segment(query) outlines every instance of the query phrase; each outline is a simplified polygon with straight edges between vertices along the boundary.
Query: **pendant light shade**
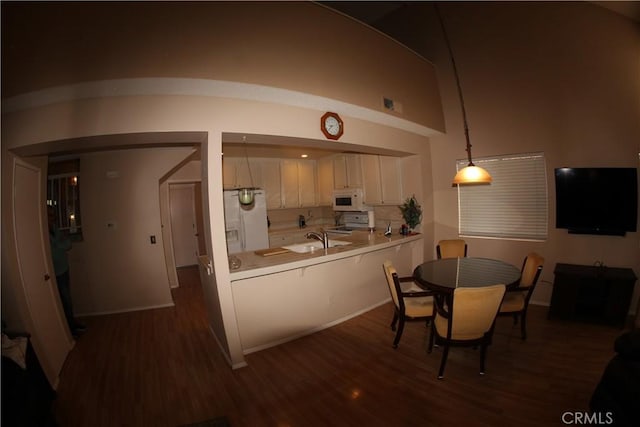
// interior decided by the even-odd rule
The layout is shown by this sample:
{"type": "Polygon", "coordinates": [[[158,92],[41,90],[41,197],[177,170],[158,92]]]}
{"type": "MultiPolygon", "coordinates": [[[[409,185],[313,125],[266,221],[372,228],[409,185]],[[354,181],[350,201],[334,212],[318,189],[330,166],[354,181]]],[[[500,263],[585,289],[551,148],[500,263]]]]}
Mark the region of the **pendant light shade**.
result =
{"type": "Polygon", "coordinates": [[[251,205],[254,201],[254,193],[253,188],[243,188],[238,190],[238,196],[240,204],[246,206],[251,205]]]}
{"type": "Polygon", "coordinates": [[[456,64],[451,46],[441,14],[437,3],[434,4],[439,21],[442,28],[443,34],[449,53],[457,86],[460,103],[463,117],[464,131],[466,142],[466,149],[469,162],[468,166],[458,171],[453,180],[453,185],[476,184],[490,184],[492,181],[490,174],[484,169],[474,165],[472,160],[470,139],[465,106],[459,77],[456,64]]]}
{"type": "Polygon", "coordinates": [[[492,178],[488,172],[484,169],[474,165],[470,165],[472,166],[467,166],[462,169],[458,171],[454,178],[453,183],[454,185],[465,184],[489,184],[492,182],[492,178]]]}

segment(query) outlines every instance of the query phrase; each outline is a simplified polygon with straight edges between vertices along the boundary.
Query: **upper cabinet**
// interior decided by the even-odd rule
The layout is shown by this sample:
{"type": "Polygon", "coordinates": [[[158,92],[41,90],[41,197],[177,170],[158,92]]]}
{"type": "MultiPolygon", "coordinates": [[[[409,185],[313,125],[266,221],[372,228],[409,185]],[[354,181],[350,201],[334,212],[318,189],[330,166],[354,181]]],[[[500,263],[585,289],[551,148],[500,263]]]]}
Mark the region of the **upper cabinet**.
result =
{"type": "Polygon", "coordinates": [[[317,160],[317,169],[318,205],[323,206],[332,206],[332,198],[334,187],[334,161],[332,157],[325,157],[317,160]]]}
{"type": "Polygon", "coordinates": [[[354,154],[339,154],[334,157],[333,165],[334,167],[334,189],[353,188],[361,188],[363,184],[362,166],[361,165],[360,155],[354,154]]]}
{"type": "Polygon", "coordinates": [[[281,164],[282,190],[282,208],[311,207],[317,205],[316,188],[316,164],[314,160],[282,159],[281,164]]]}
{"type": "Polygon", "coordinates": [[[331,206],[334,189],[359,188],[364,189],[365,205],[401,205],[405,197],[415,193],[420,193],[417,181],[406,173],[412,170],[419,170],[419,159],[415,157],[402,158],[387,156],[356,154],[338,154],[315,160],[264,158],[249,158],[249,168],[245,157],[225,157],[223,163],[224,189],[254,186],[265,189],[267,209],[277,209],[322,206],[331,206]]]}
{"type": "Polygon", "coordinates": [[[361,155],[361,160],[365,203],[369,205],[400,205],[403,199],[402,188],[402,176],[400,159],[396,157],[372,155],[361,155]]]}
{"type": "Polygon", "coordinates": [[[223,157],[223,185],[225,189],[234,189],[246,187],[262,187],[261,178],[261,162],[256,159],[250,158],[247,163],[247,158],[241,157],[223,157]]]}
{"type": "Polygon", "coordinates": [[[286,159],[281,161],[282,192],[282,208],[295,208],[300,207],[299,182],[298,167],[298,161],[286,159]]]}
{"type": "Polygon", "coordinates": [[[281,165],[279,159],[269,159],[260,159],[261,167],[261,185],[265,192],[267,209],[278,209],[283,207],[282,198],[282,188],[281,165]]]}
{"type": "Polygon", "coordinates": [[[317,191],[316,184],[317,180],[316,175],[316,162],[313,160],[298,160],[298,177],[299,199],[299,207],[306,207],[317,206],[317,191]]]}
{"type": "Polygon", "coordinates": [[[381,182],[379,160],[377,155],[362,155],[361,158],[363,177],[364,202],[368,205],[375,205],[382,204],[382,199],[381,182]]]}
{"type": "Polygon", "coordinates": [[[401,164],[401,159],[396,157],[384,156],[378,156],[379,161],[381,182],[382,204],[399,205],[403,203],[402,169],[401,164]]]}

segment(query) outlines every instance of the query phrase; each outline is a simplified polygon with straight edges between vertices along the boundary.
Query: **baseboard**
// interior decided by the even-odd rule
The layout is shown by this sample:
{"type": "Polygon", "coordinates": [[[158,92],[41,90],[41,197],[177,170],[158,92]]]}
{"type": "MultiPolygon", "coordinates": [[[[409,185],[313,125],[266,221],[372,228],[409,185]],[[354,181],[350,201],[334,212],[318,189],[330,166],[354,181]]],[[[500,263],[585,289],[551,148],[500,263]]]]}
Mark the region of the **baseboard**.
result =
{"type": "Polygon", "coordinates": [[[350,314],[347,316],[337,319],[333,321],[293,335],[274,341],[247,349],[243,349],[243,354],[245,355],[269,348],[306,336],[331,327],[353,318],[374,309],[391,301],[391,297],[358,311],[350,314]]]}
{"type": "Polygon", "coordinates": [[[173,303],[166,304],[153,306],[137,307],[119,310],[105,311],[101,312],[85,313],[76,313],[76,317],[87,317],[105,315],[126,313],[128,312],[149,310],[163,308],[173,307],[176,305],[173,303]]]}

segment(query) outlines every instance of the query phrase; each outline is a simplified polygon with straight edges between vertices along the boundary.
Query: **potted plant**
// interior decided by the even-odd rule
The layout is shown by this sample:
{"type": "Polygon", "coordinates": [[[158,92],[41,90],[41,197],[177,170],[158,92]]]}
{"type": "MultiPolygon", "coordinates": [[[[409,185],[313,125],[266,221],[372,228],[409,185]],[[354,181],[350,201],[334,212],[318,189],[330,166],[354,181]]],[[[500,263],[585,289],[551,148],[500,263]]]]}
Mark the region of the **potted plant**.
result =
{"type": "Polygon", "coordinates": [[[411,197],[406,199],[406,200],[403,204],[399,206],[404,220],[410,231],[414,229],[421,223],[422,217],[422,208],[418,203],[414,195],[411,197]]]}

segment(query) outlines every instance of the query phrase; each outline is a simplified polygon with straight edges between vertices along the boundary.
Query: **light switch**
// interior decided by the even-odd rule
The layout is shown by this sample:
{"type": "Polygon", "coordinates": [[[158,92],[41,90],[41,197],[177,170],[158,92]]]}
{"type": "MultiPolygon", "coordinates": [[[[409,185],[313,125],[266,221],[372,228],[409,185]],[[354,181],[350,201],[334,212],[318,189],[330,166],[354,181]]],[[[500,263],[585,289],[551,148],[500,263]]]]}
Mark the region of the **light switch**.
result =
{"type": "Polygon", "coordinates": [[[155,235],[151,235],[150,238],[151,245],[152,244],[156,244],[156,237],[155,235]]]}

